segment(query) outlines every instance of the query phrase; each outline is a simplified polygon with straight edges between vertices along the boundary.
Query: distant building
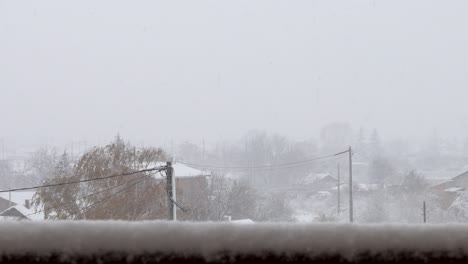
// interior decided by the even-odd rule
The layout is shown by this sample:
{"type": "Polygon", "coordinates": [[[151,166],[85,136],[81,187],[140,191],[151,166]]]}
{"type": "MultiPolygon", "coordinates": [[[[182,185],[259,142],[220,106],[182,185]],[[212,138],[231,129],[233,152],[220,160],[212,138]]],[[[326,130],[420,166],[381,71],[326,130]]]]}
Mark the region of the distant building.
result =
{"type": "MultiPolygon", "coordinates": [[[[201,210],[207,206],[208,198],[208,191],[210,172],[207,172],[176,162],[172,164],[174,170],[174,174],[176,186],[176,201],[182,205],[191,208],[192,215],[197,215],[194,210],[201,210]]],[[[184,219],[184,213],[180,211],[179,218],[182,220],[204,220],[202,219],[184,219]]],[[[161,175],[156,175],[154,178],[159,181],[166,181],[161,175]]],[[[162,166],[167,165],[164,163],[157,163],[156,166],[162,166]]]]}
{"type": "Polygon", "coordinates": [[[313,173],[308,175],[303,179],[302,186],[306,186],[313,189],[317,191],[324,191],[329,190],[336,186],[337,184],[337,179],[329,174],[327,173],[313,173]]]}
{"type": "Polygon", "coordinates": [[[16,191],[18,192],[4,193],[0,193],[0,219],[7,220],[23,220],[27,219],[32,220],[43,220],[44,216],[42,212],[36,212],[32,208],[32,204],[31,202],[35,192],[29,191],[16,191]]]}
{"type": "Polygon", "coordinates": [[[24,207],[20,205],[16,205],[11,207],[0,213],[0,219],[5,220],[31,220],[28,216],[32,215],[34,212],[31,211],[24,207]]]}
{"type": "Polygon", "coordinates": [[[452,178],[441,181],[441,182],[431,186],[432,189],[440,191],[444,191],[451,188],[459,188],[468,189],[468,171],[466,171],[452,178]]]}
{"type": "Polygon", "coordinates": [[[241,219],[237,220],[232,220],[231,223],[238,224],[254,224],[255,222],[253,220],[249,219],[241,219]]]}
{"type": "Polygon", "coordinates": [[[442,208],[446,209],[450,207],[457,198],[460,192],[462,192],[468,189],[468,170],[450,179],[446,179],[439,183],[431,186],[431,189],[435,191],[435,192],[440,198],[442,208]]]}

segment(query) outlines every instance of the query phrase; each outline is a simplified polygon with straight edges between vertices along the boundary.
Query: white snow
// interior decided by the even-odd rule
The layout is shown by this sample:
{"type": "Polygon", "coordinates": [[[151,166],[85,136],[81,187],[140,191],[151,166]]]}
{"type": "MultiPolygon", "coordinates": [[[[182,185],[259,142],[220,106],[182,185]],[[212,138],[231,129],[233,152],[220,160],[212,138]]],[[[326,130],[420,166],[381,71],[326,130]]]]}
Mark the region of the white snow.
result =
{"type": "MultiPolygon", "coordinates": [[[[44,220],[44,214],[42,211],[36,212],[32,205],[31,201],[33,197],[36,192],[34,191],[18,191],[14,192],[11,192],[11,201],[17,204],[13,206],[11,206],[15,208],[28,218],[32,220],[44,220]],[[29,199],[30,205],[30,209],[26,208],[25,205],[25,201],[29,199]]],[[[3,199],[9,200],[10,193],[0,193],[0,197],[5,198],[3,199]]],[[[5,210],[3,211],[5,211],[9,209],[9,208],[5,210]]]]}
{"type": "MultiPolygon", "coordinates": [[[[24,205],[25,205],[25,201],[29,199],[30,203],[33,197],[36,192],[34,191],[17,191],[15,192],[11,192],[11,201],[17,204],[24,205]]],[[[0,193],[0,197],[5,198],[3,199],[9,200],[9,193],[0,193]]]]}
{"type": "MultiPolygon", "coordinates": [[[[187,178],[203,176],[209,176],[212,174],[209,172],[207,172],[196,169],[180,163],[176,162],[172,164],[174,170],[174,174],[176,178],[187,178]]],[[[163,163],[159,162],[160,163],[156,163],[154,167],[161,166],[165,166],[166,164],[167,163],[163,163]]],[[[159,173],[154,177],[159,179],[162,178],[159,173]]]]}
{"type": "Polygon", "coordinates": [[[293,217],[297,222],[304,223],[309,223],[314,222],[318,215],[304,210],[296,210],[294,213],[293,217]]]}
{"type": "Polygon", "coordinates": [[[330,174],[326,173],[313,173],[306,176],[303,181],[303,184],[313,184],[324,179],[328,177],[332,177],[334,179],[330,174]]]}
{"type": "Polygon", "coordinates": [[[380,187],[379,184],[364,184],[361,183],[357,184],[357,186],[360,191],[374,191],[379,190],[380,187]]]}
{"type": "Polygon", "coordinates": [[[451,188],[446,189],[443,191],[448,192],[457,192],[462,191],[465,189],[461,187],[453,187],[451,188]]]}
{"type": "Polygon", "coordinates": [[[231,223],[240,224],[251,224],[256,223],[253,220],[249,219],[241,219],[237,220],[232,220],[231,223]]]}
{"type": "Polygon", "coordinates": [[[312,257],[321,254],[339,254],[346,258],[351,258],[356,254],[367,252],[371,254],[384,253],[389,250],[417,252],[447,251],[451,253],[468,255],[468,225],[356,225],[344,224],[340,225],[322,224],[267,224],[241,225],[226,223],[125,222],[112,221],[94,222],[77,221],[73,222],[13,222],[8,221],[0,223],[0,254],[20,254],[30,253],[38,255],[44,255],[59,251],[65,254],[104,254],[108,252],[119,252],[127,254],[160,253],[174,253],[186,256],[197,254],[210,258],[221,252],[225,254],[260,254],[260,252],[284,253],[288,254],[301,253],[312,257]]]}
{"type": "MultiPolygon", "coordinates": [[[[23,206],[18,204],[19,205],[15,205],[7,209],[0,213],[2,213],[6,211],[12,209],[10,208],[14,208],[17,210],[26,217],[31,220],[44,220],[45,218],[44,213],[41,211],[40,210],[36,212],[34,209],[29,209],[23,206]]],[[[4,216],[3,220],[8,219],[14,219],[12,218],[5,218],[4,216]]]]}

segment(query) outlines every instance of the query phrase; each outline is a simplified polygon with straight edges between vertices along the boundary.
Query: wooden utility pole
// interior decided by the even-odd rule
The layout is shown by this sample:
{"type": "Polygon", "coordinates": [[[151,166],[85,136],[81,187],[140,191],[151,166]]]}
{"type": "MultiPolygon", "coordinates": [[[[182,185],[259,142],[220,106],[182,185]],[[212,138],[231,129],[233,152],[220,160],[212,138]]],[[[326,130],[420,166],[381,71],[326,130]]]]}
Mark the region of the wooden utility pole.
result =
{"type": "Polygon", "coordinates": [[[137,161],[136,152],[136,148],[134,145],[133,154],[133,164],[134,170],[137,170],[136,159],[137,161]]]}
{"type": "Polygon", "coordinates": [[[337,214],[339,215],[341,210],[340,205],[340,183],[341,185],[340,180],[340,165],[338,162],[337,169],[337,214]]]}
{"type": "Polygon", "coordinates": [[[353,185],[352,178],[353,174],[352,173],[352,149],[350,146],[348,151],[349,157],[349,219],[352,224],[354,220],[353,215],[353,185]]]}
{"type": "Polygon", "coordinates": [[[250,183],[252,186],[253,182],[253,161],[251,158],[251,162],[250,166],[251,164],[250,171],[250,183]]]}
{"type": "Polygon", "coordinates": [[[426,223],[426,203],[427,202],[423,201],[423,222],[426,223]]]}
{"type": "Polygon", "coordinates": [[[205,160],[205,140],[203,137],[203,155],[202,156],[204,162],[205,160]]]}
{"type": "Polygon", "coordinates": [[[175,185],[175,181],[174,170],[172,166],[172,162],[167,162],[166,165],[166,190],[168,197],[168,219],[171,220],[176,220],[176,216],[175,197],[175,193],[174,189],[175,185]]]}
{"type": "Polygon", "coordinates": [[[3,137],[1,140],[0,138],[2,150],[2,160],[5,160],[6,159],[5,150],[5,143],[3,137]]]}

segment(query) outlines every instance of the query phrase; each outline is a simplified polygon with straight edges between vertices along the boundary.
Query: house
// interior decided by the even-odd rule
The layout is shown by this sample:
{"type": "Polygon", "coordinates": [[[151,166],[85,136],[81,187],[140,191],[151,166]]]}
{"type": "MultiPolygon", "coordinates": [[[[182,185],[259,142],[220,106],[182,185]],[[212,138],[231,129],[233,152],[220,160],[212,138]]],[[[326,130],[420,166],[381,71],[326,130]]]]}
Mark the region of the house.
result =
{"type": "MultiPolygon", "coordinates": [[[[188,193],[198,188],[195,187],[206,187],[208,182],[207,177],[211,176],[211,172],[205,172],[188,166],[180,163],[173,163],[172,165],[173,169],[173,173],[176,180],[177,192],[182,191],[185,193],[188,193]]],[[[161,180],[164,178],[159,174],[154,177],[159,180],[161,180]]],[[[159,163],[155,166],[163,166],[166,164],[159,163]]]]}
{"type": "Polygon", "coordinates": [[[34,215],[34,211],[28,209],[23,206],[19,205],[15,205],[7,209],[0,213],[0,219],[5,220],[31,220],[29,217],[32,215],[34,215]]]}
{"type": "Polygon", "coordinates": [[[255,222],[253,220],[249,219],[240,219],[238,220],[234,220],[230,221],[231,223],[238,224],[254,224],[255,222]]]}
{"type": "Polygon", "coordinates": [[[468,189],[468,171],[466,171],[450,179],[446,179],[437,184],[433,185],[430,187],[440,198],[442,208],[446,209],[450,207],[457,198],[460,192],[462,192],[468,189]]]}
{"type": "Polygon", "coordinates": [[[464,171],[466,172],[461,173],[456,176],[452,178],[446,179],[436,184],[431,186],[432,189],[439,191],[444,191],[451,188],[461,188],[468,189],[468,171],[464,171]]]}
{"type": "Polygon", "coordinates": [[[325,191],[329,190],[337,186],[337,179],[329,174],[327,173],[311,173],[304,178],[301,185],[309,190],[314,192],[325,191]]]}
{"type": "MultiPolygon", "coordinates": [[[[190,208],[190,212],[186,215],[183,209],[179,214],[178,218],[182,220],[204,220],[196,218],[202,215],[203,210],[207,207],[208,200],[209,182],[210,172],[206,172],[180,163],[172,163],[173,171],[173,175],[175,179],[176,191],[176,202],[181,205],[182,208],[190,208]]],[[[160,174],[158,174],[153,177],[159,181],[163,181],[167,180],[160,174]]],[[[157,163],[156,166],[162,166],[167,165],[164,163],[157,163]]]]}
{"type": "Polygon", "coordinates": [[[33,197],[35,193],[34,191],[16,191],[18,192],[4,193],[0,193],[0,219],[15,220],[21,220],[25,219],[36,220],[43,220],[45,215],[41,212],[36,212],[32,208],[31,202],[33,197]]]}

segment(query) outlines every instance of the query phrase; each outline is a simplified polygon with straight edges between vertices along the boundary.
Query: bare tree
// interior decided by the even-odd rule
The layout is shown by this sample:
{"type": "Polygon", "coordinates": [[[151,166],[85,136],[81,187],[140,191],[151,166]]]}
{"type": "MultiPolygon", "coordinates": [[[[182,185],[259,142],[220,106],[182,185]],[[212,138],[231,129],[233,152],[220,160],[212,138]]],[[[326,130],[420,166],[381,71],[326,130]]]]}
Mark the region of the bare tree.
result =
{"type": "Polygon", "coordinates": [[[58,161],[59,157],[55,148],[41,148],[36,151],[32,153],[26,162],[25,167],[25,177],[29,180],[30,184],[35,184],[33,185],[40,184],[44,180],[54,175],[54,171],[58,161]]]}
{"type": "Polygon", "coordinates": [[[291,220],[292,214],[292,210],[289,205],[285,196],[280,194],[261,194],[256,190],[246,181],[233,180],[222,176],[213,176],[211,180],[208,206],[209,220],[218,221],[224,220],[225,216],[230,216],[234,219],[241,219],[248,218],[257,221],[287,221],[291,220]]]}
{"type": "MultiPolygon", "coordinates": [[[[45,217],[49,219],[114,219],[135,220],[164,218],[166,202],[165,188],[161,181],[154,178],[145,178],[146,174],[139,173],[132,175],[115,177],[104,180],[89,181],[85,183],[60,185],[60,186],[39,189],[34,199],[35,206],[44,210],[45,217]]],[[[72,170],[68,170],[63,157],[55,168],[53,177],[46,179],[45,184],[51,184],[91,179],[131,172],[154,165],[159,161],[165,159],[165,154],[161,149],[153,148],[136,149],[126,143],[118,136],[114,142],[104,147],[97,147],[84,154],[72,170]]]]}
{"type": "Polygon", "coordinates": [[[6,189],[7,188],[11,188],[14,179],[13,178],[13,170],[10,163],[6,160],[0,160],[0,188],[6,189]]]}

